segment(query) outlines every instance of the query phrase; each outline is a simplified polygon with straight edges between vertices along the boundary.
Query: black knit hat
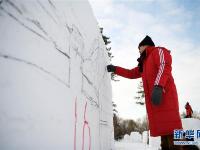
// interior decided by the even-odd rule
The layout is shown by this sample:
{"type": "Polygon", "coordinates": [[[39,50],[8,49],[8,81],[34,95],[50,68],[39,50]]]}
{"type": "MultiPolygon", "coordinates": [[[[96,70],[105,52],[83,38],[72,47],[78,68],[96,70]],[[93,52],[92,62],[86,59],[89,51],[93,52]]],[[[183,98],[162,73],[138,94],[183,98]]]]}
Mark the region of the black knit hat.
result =
{"type": "Polygon", "coordinates": [[[139,43],[138,48],[141,46],[147,45],[151,46],[155,46],[155,45],[151,38],[147,35],[143,40],[139,43]]]}

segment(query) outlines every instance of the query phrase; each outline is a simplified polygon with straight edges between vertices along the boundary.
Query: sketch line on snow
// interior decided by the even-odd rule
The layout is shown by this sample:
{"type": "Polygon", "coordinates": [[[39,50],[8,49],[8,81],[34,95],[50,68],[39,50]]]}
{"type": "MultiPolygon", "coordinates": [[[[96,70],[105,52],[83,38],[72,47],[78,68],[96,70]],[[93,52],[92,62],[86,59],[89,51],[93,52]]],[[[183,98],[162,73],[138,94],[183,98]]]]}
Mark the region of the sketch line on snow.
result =
{"type": "Polygon", "coordinates": [[[57,22],[54,18],[47,10],[43,4],[42,6],[42,3],[38,0],[37,1],[40,6],[44,11],[54,22],[55,23],[57,24],[57,22]]]}
{"type": "MultiPolygon", "coordinates": [[[[46,37],[41,34],[37,32],[33,29],[24,23],[16,17],[16,16],[9,12],[7,10],[0,6],[0,9],[4,12],[10,17],[13,19],[21,25],[33,33],[37,35],[46,41],[53,43],[55,50],[56,50],[60,53],[67,57],[69,60],[70,58],[69,54],[68,54],[64,52],[59,48],[58,47],[57,43],[53,39],[53,38],[48,35],[48,34],[42,26],[39,21],[28,18],[24,18],[28,21],[32,23],[42,31],[47,37],[46,37]]],[[[82,35],[81,34],[78,28],[74,25],[71,26],[73,27],[68,27],[70,26],[66,25],[69,32],[74,39],[77,40],[78,44],[80,44],[80,39],[83,42],[82,35]]],[[[72,48],[73,46],[71,45],[69,49],[69,52],[71,48],[72,49],[78,54],[81,58],[83,62],[84,60],[82,56],[77,49],[72,48]]],[[[69,76],[68,87],[70,83],[70,74],[69,76]]],[[[81,46],[82,49],[84,46],[84,44],[82,42],[81,46]]],[[[89,81],[87,77],[88,76],[83,76],[85,77],[87,81],[89,81]]],[[[42,4],[38,1],[38,2],[41,6],[42,8],[42,4]]],[[[70,65],[69,67],[69,72],[70,70],[70,65]]],[[[91,83],[93,82],[88,82],[91,83]]],[[[55,76],[54,74],[53,76],[55,76]]],[[[59,80],[61,80],[60,78],[59,80]]]]}
{"type": "MultiPolygon", "coordinates": [[[[82,91],[87,98],[91,99],[91,102],[96,101],[94,100],[97,99],[97,101],[95,102],[97,107],[99,107],[99,89],[102,85],[103,82],[102,81],[104,80],[106,72],[106,68],[105,68],[101,77],[99,80],[99,82],[95,84],[96,83],[93,83],[91,79],[86,75],[86,72],[85,74],[83,70],[84,66],[84,63],[90,62],[92,64],[96,64],[94,68],[99,68],[98,66],[98,62],[96,62],[95,54],[100,52],[102,53],[103,51],[101,47],[100,46],[99,42],[101,42],[96,38],[95,38],[92,45],[91,46],[89,54],[89,56],[84,59],[83,58],[81,70],[82,74],[82,91]],[[96,98],[94,98],[95,97],[89,96],[89,95],[86,89],[84,89],[84,84],[88,84],[92,87],[95,93],[96,98]],[[86,83],[85,82],[86,80],[86,83]]],[[[71,28],[67,29],[70,30],[70,29],[71,28]]],[[[104,54],[100,54],[102,55],[104,54]]],[[[88,72],[87,73],[88,75],[88,72]]],[[[93,74],[92,75],[93,77],[93,74]]]]}
{"type": "Polygon", "coordinates": [[[22,15],[23,14],[21,10],[11,1],[10,0],[6,0],[6,2],[12,6],[18,13],[22,15]]]}
{"type": "Polygon", "coordinates": [[[27,65],[28,65],[40,70],[41,71],[47,74],[48,75],[49,75],[61,83],[68,87],[70,86],[64,81],[58,77],[54,74],[48,71],[42,67],[38,65],[23,59],[18,58],[11,56],[0,53],[0,57],[2,58],[11,60],[26,64],[27,65]]]}
{"type": "Polygon", "coordinates": [[[33,19],[27,18],[26,19],[26,20],[32,23],[37,27],[47,36],[48,36],[48,34],[43,28],[39,21],[33,19]]]}
{"type": "Polygon", "coordinates": [[[52,41],[56,50],[60,53],[67,57],[69,60],[70,58],[70,56],[66,53],[59,49],[57,43],[54,41],[52,41]]]}
{"type": "MultiPolygon", "coordinates": [[[[55,50],[64,56],[68,58],[69,64],[70,65],[70,58],[69,54],[68,54],[59,48],[58,44],[54,41],[52,37],[48,35],[48,32],[42,27],[41,23],[37,20],[25,17],[23,15],[18,7],[13,3],[8,0],[6,2],[10,5],[22,15],[20,16],[24,18],[23,19],[28,21],[35,25],[40,31],[42,31],[43,34],[40,33],[36,31],[27,25],[22,21],[15,16],[15,15],[8,11],[4,8],[1,6],[0,5],[0,10],[1,10],[18,23],[24,27],[28,30],[35,34],[46,41],[52,43],[54,47],[55,50]]],[[[68,77],[68,81],[69,82],[65,83],[69,88],[70,84],[70,67],[71,66],[69,66],[68,65],[69,72],[68,77]]],[[[54,78],[56,78],[58,81],[63,82],[63,80],[59,78],[55,75],[51,73],[54,78]]],[[[48,71],[45,69],[39,66],[36,68],[40,68],[40,70],[42,70],[47,73],[48,71]]],[[[70,52],[70,49],[69,50],[70,52]]]]}
{"type": "Polygon", "coordinates": [[[73,32],[73,28],[71,27],[67,24],[66,25],[67,28],[69,33],[71,34],[73,32]]]}
{"type": "Polygon", "coordinates": [[[48,39],[47,39],[42,35],[34,30],[28,26],[26,25],[18,19],[17,18],[17,17],[12,14],[5,9],[1,6],[0,5],[0,9],[13,19],[21,25],[30,31],[38,36],[46,41],[48,41],[48,39]]]}
{"type": "Polygon", "coordinates": [[[84,78],[85,78],[89,85],[93,86],[92,80],[91,82],[88,77],[83,73],[82,74],[84,78]]]}
{"type": "Polygon", "coordinates": [[[100,120],[100,124],[103,125],[108,126],[108,121],[100,120]]]}
{"type": "MultiPolygon", "coordinates": [[[[99,45],[97,45],[96,44],[94,49],[92,48],[89,54],[89,56],[86,60],[84,57],[81,53],[81,52],[79,51],[84,49],[84,41],[81,33],[78,28],[73,23],[70,27],[67,23],[66,25],[67,29],[70,35],[69,41],[73,40],[73,42],[70,42],[69,49],[74,51],[75,53],[80,59],[81,60],[80,67],[82,78],[81,91],[91,103],[90,104],[98,108],[99,108],[99,94],[98,90],[93,83],[92,80],[90,80],[88,76],[84,73],[83,69],[84,65],[84,61],[92,61],[91,57],[93,57],[93,54],[97,52],[99,49],[99,45]],[[95,92],[96,98],[92,97],[87,91],[88,90],[84,88],[84,84],[89,84],[90,86],[94,91],[95,92]],[[94,100],[97,99],[97,101],[94,100]],[[85,83],[86,82],[88,83],[85,83]]],[[[96,43],[97,44],[99,44],[97,39],[95,39],[96,43]]],[[[104,79],[104,74],[103,77],[104,79]]]]}
{"type": "Polygon", "coordinates": [[[33,29],[18,19],[16,16],[9,12],[1,6],[0,5],[0,9],[4,12],[10,17],[20,24],[21,25],[30,31],[46,41],[51,42],[52,42],[54,46],[57,51],[65,56],[70,59],[70,56],[66,53],[61,50],[60,49],[56,43],[53,39],[53,38],[48,35],[48,34],[42,26],[39,21],[28,18],[26,18],[26,20],[32,23],[42,31],[42,33],[44,33],[47,37],[44,36],[33,29]]]}
{"type": "Polygon", "coordinates": [[[89,96],[89,94],[84,90],[83,89],[82,93],[90,102],[90,104],[98,108],[99,108],[99,103],[95,101],[93,97],[89,96]]]}
{"type": "Polygon", "coordinates": [[[88,121],[86,119],[86,113],[87,107],[87,103],[86,101],[84,112],[84,123],[83,127],[82,140],[82,150],[84,150],[84,148],[85,142],[84,144],[85,140],[85,128],[87,127],[88,128],[89,140],[89,150],[91,149],[91,140],[90,127],[88,121]]]}
{"type": "Polygon", "coordinates": [[[52,1],[50,0],[48,0],[49,4],[56,10],[56,8],[52,1]]]}
{"type": "MultiPolygon", "coordinates": [[[[59,23],[63,22],[60,20],[60,18],[57,13],[57,11],[60,9],[57,9],[54,3],[50,0],[48,0],[48,2],[50,6],[50,7],[54,14],[56,19],[57,19],[57,22],[59,23]]],[[[66,16],[65,18],[67,18],[66,16]]]]}

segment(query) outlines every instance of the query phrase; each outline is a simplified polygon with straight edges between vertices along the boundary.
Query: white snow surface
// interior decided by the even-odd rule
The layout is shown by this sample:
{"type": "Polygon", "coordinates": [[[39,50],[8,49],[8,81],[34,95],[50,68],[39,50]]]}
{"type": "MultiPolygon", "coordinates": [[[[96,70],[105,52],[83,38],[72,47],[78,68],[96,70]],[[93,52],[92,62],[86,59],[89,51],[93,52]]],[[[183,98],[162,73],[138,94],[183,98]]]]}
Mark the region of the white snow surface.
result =
{"type": "Polygon", "coordinates": [[[138,133],[140,132],[131,132],[130,137],[128,134],[124,135],[123,141],[125,142],[129,142],[131,143],[134,142],[132,143],[136,142],[140,142],[138,143],[142,142],[142,138],[141,134],[138,133]]]}
{"type": "Polygon", "coordinates": [[[0,150],[74,150],[78,149],[105,150],[112,149],[113,145],[112,109],[110,75],[106,70],[106,66],[109,62],[104,42],[103,42],[97,22],[93,15],[90,5],[87,0],[74,1],[68,0],[0,0],[0,81],[0,150]]]}
{"type": "Polygon", "coordinates": [[[115,142],[115,150],[158,150],[158,147],[150,147],[149,145],[145,145],[145,144],[138,142],[140,143],[135,142],[137,143],[122,142],[115,142]]]}

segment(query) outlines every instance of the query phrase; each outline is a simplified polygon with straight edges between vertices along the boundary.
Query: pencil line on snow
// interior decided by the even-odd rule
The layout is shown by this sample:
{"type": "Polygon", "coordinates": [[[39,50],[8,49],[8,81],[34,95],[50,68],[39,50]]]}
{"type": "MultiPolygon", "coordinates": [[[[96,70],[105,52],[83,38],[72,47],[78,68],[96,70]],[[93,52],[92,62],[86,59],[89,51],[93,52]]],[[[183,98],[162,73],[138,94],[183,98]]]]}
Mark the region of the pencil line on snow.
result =
{"type": "Polygon", "coordinates": [[[10,17],[20,24],[21,25],[30,31],[38,36],[46,41],[48,41],[45,37],[37,32],[26,25],[18,19],[16,18],[18,17],[16,17],[12,14],[6,10],[1,6],[0,5],[0,9],[4,12],[10,17]]]}
{"type": "Polygon", "coordinates": [[[26,64],[27,65],[28,65],[40,70],[41,71],[49,75],[61,83],[68,87],[69,87],[68,83],[67,85],[66,82],[61,79],[54,74],[49,71],[48,71],[42,67],[26,60],[11,56],[0,53],[0,57],[2,58],[11,60],[26,64]]]}
{"type": "Polygon", "coordinates": [[[44,11],[54,22],[55,23],[57,24],[57,22],[54,18],[47,10],[43,4],[42,6],[42,3],[38,0],[37,1],[40,6],[44,11]]]}

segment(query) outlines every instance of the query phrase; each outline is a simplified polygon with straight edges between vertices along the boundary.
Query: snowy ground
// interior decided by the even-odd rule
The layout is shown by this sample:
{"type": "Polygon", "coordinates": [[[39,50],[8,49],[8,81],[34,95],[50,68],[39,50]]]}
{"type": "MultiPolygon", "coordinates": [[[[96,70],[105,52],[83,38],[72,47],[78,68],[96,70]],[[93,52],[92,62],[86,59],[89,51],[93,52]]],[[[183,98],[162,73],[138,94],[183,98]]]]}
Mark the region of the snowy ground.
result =
{"type": "Polygon", "coordinates": [[[115,150],[158,150],[160,147],[160,137],[149,137],[149,145],[145,144],[147,143],[147,133],[146,131],[141,135],[137,132],[132,132],[129,137],[129,135],[125,135],[124,139],[120,141],[115,141],[115,150]]]}
{"type": "MultiPolygon", "coordinates": [[[[142,139],[140,143],[139,140],[138,142],[138,137],[136,137],[136,134],[131,134],[135,136],[130,136],[130,138],[127,134],[125,137],[126,138],[119,142],[117,141],[115,141],[115,150],[158,150],[160,147],[160,137],[149,137],[149,139],[150,145],[147,145],[146,142],[146,138],[143,133],[143,141],[142,139]],[[136,139],[137,139],[137,140],[133,140],[136,139]]],[[[188,118],[186,119],[182,119],[183,129],[185,130],[189,129],[198,130],[200,129],[200,120],[192,118],[188,118]]],[[[200,144],[200,139],[196,139],[195,137],[195,141],[198,141],[200,144]]],[[[200,148],[200,145],[199,146],[200,148]]]]}
{"type": "Polygon", "coordinates": [[[143,144],[145,143],[133,143],[119,142],[115,142],[115,150],[158,150],[158,147],[148,147],[150,146],[143,144]]]}

